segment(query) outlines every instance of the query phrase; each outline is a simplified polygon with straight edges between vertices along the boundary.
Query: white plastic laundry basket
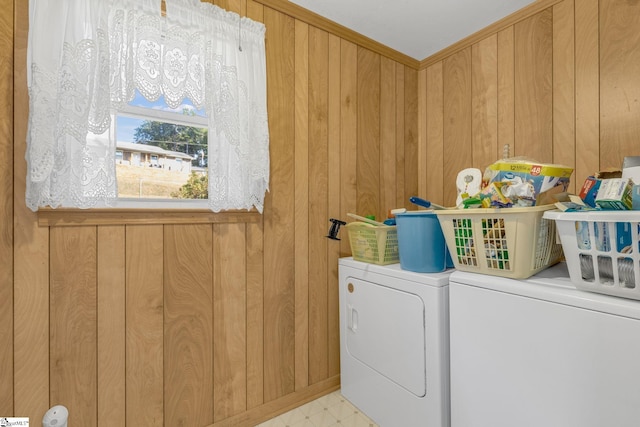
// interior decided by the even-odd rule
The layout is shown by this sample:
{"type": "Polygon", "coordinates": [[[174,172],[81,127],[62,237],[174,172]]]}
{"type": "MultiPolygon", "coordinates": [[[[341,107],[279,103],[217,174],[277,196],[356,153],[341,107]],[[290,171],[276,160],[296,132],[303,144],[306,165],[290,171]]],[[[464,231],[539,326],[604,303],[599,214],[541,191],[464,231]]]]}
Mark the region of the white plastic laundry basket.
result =
{"type": "Polygon", "coordinates": [[[552,211],[545,213],[544,217],[555,220],[563,248],[572,283],[579,289],[633,299],[640,299],[640,211],[610,211],[568,212],[552,211]]]}

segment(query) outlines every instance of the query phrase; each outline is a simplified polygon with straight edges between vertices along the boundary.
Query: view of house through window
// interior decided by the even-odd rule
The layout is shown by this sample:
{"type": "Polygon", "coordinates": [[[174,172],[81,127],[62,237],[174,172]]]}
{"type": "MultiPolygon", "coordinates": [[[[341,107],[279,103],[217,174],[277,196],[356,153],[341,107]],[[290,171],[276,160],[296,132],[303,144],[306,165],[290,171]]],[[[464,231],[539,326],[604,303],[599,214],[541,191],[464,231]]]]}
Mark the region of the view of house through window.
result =
{"type": "Polygon", "coordinates": [[[151,103],[137,92],[135,97],[128,106],[116,112],[116,136],[117,140],[115,156],[119,198],[190,199],[208,199],[208,187],[207,164],[208,158],[208,138],[207,119],[204,111],[196,109],[187,99],[177,108],[173,109],[166,105],[163,97],[151,103]]]}

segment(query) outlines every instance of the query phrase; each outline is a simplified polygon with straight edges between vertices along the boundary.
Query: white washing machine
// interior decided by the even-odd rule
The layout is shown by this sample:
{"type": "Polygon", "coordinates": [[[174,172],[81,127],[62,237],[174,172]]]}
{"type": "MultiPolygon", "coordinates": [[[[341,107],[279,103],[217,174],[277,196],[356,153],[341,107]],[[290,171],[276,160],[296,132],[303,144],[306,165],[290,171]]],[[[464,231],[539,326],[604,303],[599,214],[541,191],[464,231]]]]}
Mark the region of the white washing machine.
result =
{"type": "Polygon", "coordinates": [[[450,276],[451,426],[458,427],[635,427],[640,426],[640,301],[631,300],[577,290],[570,282],[566,264],[560,263],[527,280],[514,280],[457,271],[450,276]]]}
{"type": "Polygon", "coordinates": [[[339,262],[341,369],[341,394],[381,427],[449,427],[449,399],[448,289],[448,281],[451,270],[441,273],[418,273],[402,270],[399,264],[383,266],[355,261],[351,258],[341,258],[339,262]]]}

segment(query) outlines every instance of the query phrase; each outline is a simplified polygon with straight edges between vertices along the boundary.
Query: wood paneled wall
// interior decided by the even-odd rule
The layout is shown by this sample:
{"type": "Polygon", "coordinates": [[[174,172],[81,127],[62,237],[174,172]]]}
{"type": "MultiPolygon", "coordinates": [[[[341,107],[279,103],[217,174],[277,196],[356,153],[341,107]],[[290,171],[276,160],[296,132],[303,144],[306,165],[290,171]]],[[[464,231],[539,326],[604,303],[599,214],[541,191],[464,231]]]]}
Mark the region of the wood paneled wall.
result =
{"type": "Polygon", "coordinates": [[[574,166],[573,185],[600,168],[620,165],[623,155],[640,155],[640,79],[640,3],[620,0],[544,0],[419,63],[281,0],[217,0],[216,4],[265,23],[267,30],[268,104],[271,139],[271,182],[264,215],[189,221],[149,214],[149,224],[132,221],[77,222],[74,226],[42,226],[24,203],[26,117],[28,113],[26,75],[27,1],[0,0],[0,143],[0,416],[28,416],[37,424],[50,405],[63,404],[71,409],[70,426],[250,425],[336,388],[339,383],[337,258],[349,254],[347,235],[339,242],[325,239],[331,217],[346,219],[346,212],[384,216],[388,208],[406,206],[408,197],[416,194],[450,206],[455,201],[455,173],[468,166],[483,168],[502,155],[503,144],[511,144],[511,153],[574,166]]]}
{"type": "Polygon", "coordinates": [[[468,167],[484,168],[502,157],[504,144],[510,144],[511,156],[526,156],[540,161],[564,164],[575,168],[570,189],[581,186],[586,177],[601,169],[611,167],[621,168],[624,155],[640,155],[640,49],[640,3],[618,0],[541,0],[524,10],[494,25],[422,62],[419,74],[420,135],[419,192],[422,197],[451,206],[456,198],[455,179],[458,171],[468,167]]]}
{"type": "Polygon", "coordinates": [[[0,228],[0,416],[28,416],[36,425],[49,407],[59,403],[69,407],[72,426],[250,426],[339,387],[339,354],[337,258],[350,254],[345,230],[341,242],[326,239],[330,218],[347,219],[346,212],[384,216],[388,209],[407,205],[407,198],[417,192],[418,101],[417,88],[418,63],[282,0],[215,0],[217,5],[265,23],[267,30],[268,107],[271,142],[271,181],[263,215],[194,215],[177,218],[146,211],[148,223],[139,218],[119,220],[102,212],[73,213],[73,220],[59,222],[43,220],[24,206],[26,166],[24,159],[28,103],[25,68],[29,2],[0,0],[0,78],[0,228]]]}

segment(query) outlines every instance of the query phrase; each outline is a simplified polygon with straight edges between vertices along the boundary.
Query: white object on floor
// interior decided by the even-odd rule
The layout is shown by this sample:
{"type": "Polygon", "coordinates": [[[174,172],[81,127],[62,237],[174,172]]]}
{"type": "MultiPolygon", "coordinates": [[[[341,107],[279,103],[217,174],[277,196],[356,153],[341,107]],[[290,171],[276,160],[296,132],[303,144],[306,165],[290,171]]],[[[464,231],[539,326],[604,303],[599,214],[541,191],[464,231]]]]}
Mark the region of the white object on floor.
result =
{"type": "Polygon", "coordinates": [[[67,422],[69,413],[66,407],[61,405],[56,405],[49,409],[45,414],[43,418],[42,423],[43,427],[67,427],[67,422]]]}
{"type": "Polygon", "coordinates": [[[631,300],[577,290],[570,282],[566,264],[561,263],[525,280],[517,280],[457,271],[450,276],[451,403],[451,427],[553,427],[637,427],[640,416],[640,363],[640,301],[631,300]]]}
{"type": "Polygon", "coordinates": [[[381,427],[413,426],[449,427],[448,308],[448,279],[451,271],[429,274],[402,270],[398,264],[383,266],[360,262],[349,258],[341,258],[339,262],[340,333],[341,351],[341,394],[381,427]]]}

